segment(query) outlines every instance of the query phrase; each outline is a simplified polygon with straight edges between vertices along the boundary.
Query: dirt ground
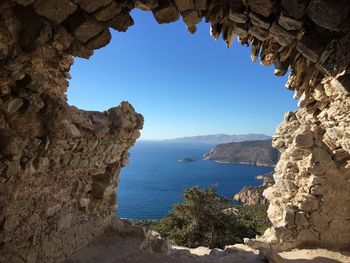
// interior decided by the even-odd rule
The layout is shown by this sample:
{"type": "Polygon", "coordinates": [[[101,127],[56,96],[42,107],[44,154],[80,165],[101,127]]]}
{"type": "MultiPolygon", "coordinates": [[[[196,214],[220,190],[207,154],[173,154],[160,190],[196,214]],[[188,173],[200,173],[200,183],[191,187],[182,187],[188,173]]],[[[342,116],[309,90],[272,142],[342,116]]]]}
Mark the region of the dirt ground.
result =
{"type": "Polygon", "coordinates": [[[127,227],[127,231],[123,225],[123,232],[120,225],[111,229],[101,236],[97,238],[86,247],[83,248],[73,255],[66,259],[66,263],[205,263],[209,262],[222,263],[252,263],[259,262],[282,263],[308,263],[312,262],[319,263],[350,263],[350,253],[343,253],[321,249],[298,249],[287,252],[264,254],[265,262],[259,254],[259,251],[253,250],[242,244],[229,246],[224,250],[214,249],[210,249],[203,247],[192,249],[182,247],[174,246],[167,250],[167,253],[156,253],[150,248],[142,249],[140,248],[145,239],[144,232],[139,228],[127,227]]]}

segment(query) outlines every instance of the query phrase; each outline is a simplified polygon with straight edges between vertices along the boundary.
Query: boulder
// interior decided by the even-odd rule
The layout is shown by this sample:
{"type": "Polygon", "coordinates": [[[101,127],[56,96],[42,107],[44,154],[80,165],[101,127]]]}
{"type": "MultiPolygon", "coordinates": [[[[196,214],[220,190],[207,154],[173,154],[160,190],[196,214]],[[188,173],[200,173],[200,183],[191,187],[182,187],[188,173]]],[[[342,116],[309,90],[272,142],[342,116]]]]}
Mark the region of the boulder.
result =
{"type": "Polygon", "coordinates": [[[62,23],[64,20],[68,18],[68,16],[75,12],[77,8],[77,5],[72,2],[68,0],[63,0],[59,1],[53,0],[35,0],[34,4],[34,8],[36,12],[40,15],[45,17],[57,23],[58,24],[62,23]]]}
{"type": "Polygon", "coordinates": [[[349,14],[350,7],[348,0],[311,0],[308,6],[307,10],[307,14],[311,19],[314,22],[324,28],[334,31],[338,31],[342,30],[343,24],[347,21],[349,14]]]}
{"type": "Polygon", "coordinates": [[[266,17],[269,17],[275,10],[275,9],[277,2],[276,0],[248,0],[248,5],[252,11],[266,17]]]}
{"type": "Polygon", "coordinates": [[[296,147],[304,148],[308,148],[314,145],[314,134],[311,132],[307,132],[299,134],[295,137],[295,143],[296,147]]]}
{"type": "Polygon", "coordinates": [[[166,0],[159,2],[159,6],[157,8],[153,9],[152,10],[154,16],[156,20],[159,24],[169,23],[177,21],[179,19],[180,15],[176,7],[172,1],[170,0],[166,0]]]}
{"type": "Polygon", "coordinates": [[[110,5],[112,2],[112,0],[98,0],[100,1],[92,0],[81,0],[79,5],[81,9],[88,13],[91,13],[102,7],[104,7],[110,5]]]}
{"type": "Polygon", "coordinates": [[[303,17],[306,12],[306,9],[309,2],[309,0],[282,0],[281,3],[281,5],[284,10],[288,15],[297,19],[299,19],[303,17]]]}

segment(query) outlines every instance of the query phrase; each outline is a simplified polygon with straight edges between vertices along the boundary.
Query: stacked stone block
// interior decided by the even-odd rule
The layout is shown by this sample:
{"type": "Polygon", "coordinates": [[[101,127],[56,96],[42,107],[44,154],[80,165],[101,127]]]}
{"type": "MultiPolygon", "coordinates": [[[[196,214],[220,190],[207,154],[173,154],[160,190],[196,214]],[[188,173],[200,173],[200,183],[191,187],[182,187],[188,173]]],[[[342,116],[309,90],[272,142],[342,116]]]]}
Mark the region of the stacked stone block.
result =
{"type": "Polygon", "coordinates": [[[159,24],[174,22],[182,18],[189,32],[196,33],[196,25],[203,20],[210,23],[210,32],[216,41],[221,36],[229,48],[237,37],[238,43],[250,47],[252,60],[267,66],[274,65],[276,76],[290,75],[285,87],[295,91],[295,98],[299,100],[300,110],[287,114],[274,135],[274,144],[281,152],[281,159],[276,168],[275,185],[264,193],[270,202],[269,215],[273,225],[262,238],[251,243],[278,248],[289,248],[306,244],[339,248],[350,248],[349,223],[349,182],[350,138],[349,99],[350,85],[349,64],[350,60],[349,5],[346,0],[113,0],[3,0],[0,4],[0,254],[0,262],[49,262],[58,261],[85,245],[108,225],[116,208],[115,188],[121,167],[127,163],[127,151],[137,138],[144,120],[126,103],[102,113],[81,111],[67,104],[65,95],[70,77],[69,71],[74,56],[89,58],[95,50],[109,44],[112,30],[124,32],[135,23],[130,13],[135,7],[150,12],[159,24]]]}

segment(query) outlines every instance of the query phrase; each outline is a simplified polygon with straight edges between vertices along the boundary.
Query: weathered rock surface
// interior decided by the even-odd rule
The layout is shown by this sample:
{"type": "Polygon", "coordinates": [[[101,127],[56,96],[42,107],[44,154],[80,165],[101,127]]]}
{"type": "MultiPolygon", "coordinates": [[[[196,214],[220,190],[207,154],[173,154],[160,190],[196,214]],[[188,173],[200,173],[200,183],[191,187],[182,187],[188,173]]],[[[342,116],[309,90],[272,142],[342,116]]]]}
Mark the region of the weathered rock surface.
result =
{"type": "Polygon", "coordinates": [[[299,102],[303,105],[299,111],[286,113],[284,121],[278,128],[274,136],[273,143],[281,152],[281,157],[276,167],[276,172],[274,176],[275,184],[263,193],[270,203],[268,214],[274,227],[266,232],[262,239],[269,240],[270,244],[283,249],[308,244],[329,247],[349,248],[350,234],[350,226],[347,219],[350,214],[350,198],[347,193],[350,186],[350,160],[348,143],[350,134],[348,129],[350,121],[348,111],[350,107],[349,94],[337,79],[325,79],[315,90],[304,91],[304,95],[299,102]],[[284,241],[288,237],[289,242],[284,241]]]}
{"type": "Polygon", "coordinates": [[[96,262],[103,263],[110,263],[112,258],[116,262],[149,263],[210,263],[214,262],[227,263],[237,262],[254,263],[265,262],[267,259],[269,262],[313,262],[317,263],[324,262],[335,262],[348,263],[350,260],[350,254],[330,251],[323,249],[311,249],[295,250],[288,252],[278,253],[268,250],[256,251],[242,244],[231,245],[227,246],[223,250],[219,249],[211,249],[204,247],[200,247],[191,249],[172,245],[167,241],[158,237],[156,233],[150,238],[150,231],[144,231],[132,225],[132,222],[117,222],[113,218],[112,223],[102,235],[94,239],[87,247],[83,248],[71,256],[65,261],[68,263],[92,263],[96,262]],[[148,243],[150,249],[139,249],[148,243]],[[167,250],[152,249],[166,246],[167,250]],[[279,260],[274,261],[272,259],[279,260]]]}
{"type": "Polygon", "coordinates": [[[233,142],[251,141],[260,140],[264,140],[273,139],[271,138],[273,137],[262,134],[248,134],[234,135],[221,134],[217,134],[213,135],[207,135],[193,136],[164,140],[168,142],[189,143],[211,144],[215,145],[233,142]]]}
{"type": "Polygon", "coordinates": [[[25,259],[24,262],[44,262],[57,261],[72,253],[78,248],[87,244],[96,234],[101,233],[108,224],[116,209],[115,187],[117,186],[119,171],[127,162],[127,150],[139,135],[138,129],[142,127],[142,117],[135,113],[133,109],[128,103],[124,102],[118,107],[110,110],[117,112],[113,119],[109,117],[107,113],[89,112],[83,112],[42,95],[38,97],[43,99],[45,110],[33,113],[30,109],[32,102],[28,95],[33,92],[29,90],[23,90],[27,105],[20,113],[16,112],[8,121],[8,127],[4,127],[1,131],[2,171],[0,189],[1,194],[0,201],[1,241],[5,243],[1,250],[0,262],[12,262],[14,255],[10,252],[14,249],[19,249],[15,256],[25,259]],[[128,118],[133,121],[131,126],[123,127],[128,118]],[[115,118],[120,119],[120,124],[112,123],[115,118]],[[57,121],[51,122],[55,115],[57,121]],[[9,127],[17,127],[16,131],[9,127]]]}
{"type": "Polygon", "coordinates": [[[208,153],[204,155],[204,160],[211,160],[219,162],[227,163],[231,163],[252,164],[262,166],[273,166],[277,163],[279,156],[278,152],[271,144],[272,140],[260,140],[258,141],[249,141],[228,143],[224,144],[220,144],[216,146],[208,153]]]}
{"type": "Polygon", "coordinates": [[[247,186],[242,189],[234,196],[234,200],[240,202],[241,202],[245,205],[265,204],[269,202],[267,200],[263,195],[263,193],[266,189],[274,184],[273,175],[273,173],[269,174],[259,176],[259,179],[262,179],[263,181],[262,185],[256,186],[247,186]]]}
{"type": "Polygon", "coordinates": [[[275,65],[275,74],[280,77],[290,71],[286,88],[294,90],[301,109],[287,114],[276,132],[273,144],[281,151],[281,158],[276,167],[275,184],[264,192],[270,203],[269,216],[273,225],[260,240],[250,241],[251,245],[272,247],[282,249],[306,245],[321,246],[342,249],[350,249],[350,195],[350,125],[349,109],[350,73],[349,69],[350,53],[349,6],[346,1],[320,0],[208,1],[106,0],[2,0],[0,4],[0,262],[57,262],[72,254],[102,232],[109,224],[117,205],[114,190],[121,167],[127,164],[128,149],[139,136],[143,120],[127,102],[105,112],[84,112],[67,105],[65,94],[70,76],[69,72],[74,56],[89,58],[94,50],[107,45],[111,39],[110,28],[124,32],[135,23],[129,13],[136,7],[152,11],[158,23],[170,23],[182,17],[190,33],[196,32],[196,26],[203,18],[211,24],[210,34],[217,40],[221,35],[230,48],[236,35],[240,44],[250,46],[252,60],[265,65],[275,65]]]}

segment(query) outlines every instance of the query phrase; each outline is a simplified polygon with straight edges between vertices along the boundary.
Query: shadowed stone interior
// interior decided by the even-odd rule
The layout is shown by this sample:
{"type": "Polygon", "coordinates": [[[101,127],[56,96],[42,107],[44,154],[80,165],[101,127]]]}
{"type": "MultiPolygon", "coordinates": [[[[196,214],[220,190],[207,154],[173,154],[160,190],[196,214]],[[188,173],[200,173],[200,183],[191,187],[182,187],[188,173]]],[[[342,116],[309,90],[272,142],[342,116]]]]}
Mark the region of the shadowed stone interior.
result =
{"type": "Polygon", "coordinates": [[[152,12],[158,23],[170,23],[182,18],[189,32],[195,33],[197,24],[204,18],[211,26],[211,35],[217,40],[221,35],[229,48],[237,35],[239,43],[250,47],[252,62],[260,58],[261,65],[275,65],[275,75],[281,76],[290,71],[286,87],[295,91],[295,98],[299,99],[300,110],[286,113],[284,120],[275,133],[273,143],[282,153],[274,177],[276,183],[264,192],[270,203],[268,214],[273,226],[260,238],[246,242],[253,247],[270,247],[282,249],[308,245],[342,249],[350,249],[350,76],[349,72],[350,52],[350,25],[348,0],[244,0],[228,1],[206,0],[4,0],[0,4],[0,262],[50,262],[63,260],[104,231],[114,217],[117,202],[115,192],[121,167],[127,164],[128,150],[139,136],[144,120],[126,101],[104,112],[87,112],[68,106],[65,92],[68,86],[69,72],[74,56],[89,58],[95,50],[108,44],[111,39],[110,28],[124,32],[134,23],[129,11],[136,8],[152,12]]]}

